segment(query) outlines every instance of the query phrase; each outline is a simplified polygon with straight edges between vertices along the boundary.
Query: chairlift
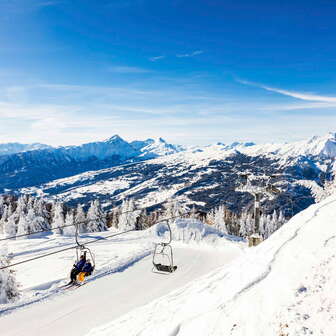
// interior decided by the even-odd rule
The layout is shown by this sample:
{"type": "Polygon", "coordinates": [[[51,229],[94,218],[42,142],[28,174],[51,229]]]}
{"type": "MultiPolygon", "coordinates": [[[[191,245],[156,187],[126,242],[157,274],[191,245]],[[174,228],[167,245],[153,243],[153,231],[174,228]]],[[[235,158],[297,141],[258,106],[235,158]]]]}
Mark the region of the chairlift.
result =
{"type": "Polygon", "coordinates": [[[93,271],[89,274],[90,276],[95,269],[95,256],[93,252],[87,247],[83,244],[80,243],[78,239],[79,233],[79,225],[77,222],[76,225],[75,240],[77,245],[76,250],[76,259],[77,263],[79,261],[81,256],[84,255],[85,259],[89,259],[91,260],[92,270],[93,271]],[[88,258],[87,258],[87,254],[90,257],[88,258]]]}
{"type": "Polygon", "coordinates": [[[164,242],[156,243],[155,246],[155,250],[154,248],[152,263],[153,261],[153,269],[152,271],[156,273],[161,273],[165,274],[172,273],[178,268],[175,264],[174,266],[173,251],[171,245],[170,246],[172,239],[172,232],[168,220],[166,223],[168,227],[169,233],[169,240],[168,242],[164,242]]]}

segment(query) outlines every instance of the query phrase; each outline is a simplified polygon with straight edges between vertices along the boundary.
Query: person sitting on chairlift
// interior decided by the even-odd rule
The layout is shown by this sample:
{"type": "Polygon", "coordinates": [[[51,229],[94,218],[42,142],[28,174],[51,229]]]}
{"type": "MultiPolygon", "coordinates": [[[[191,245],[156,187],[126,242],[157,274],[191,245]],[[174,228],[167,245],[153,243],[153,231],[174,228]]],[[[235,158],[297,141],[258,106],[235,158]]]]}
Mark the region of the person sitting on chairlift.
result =
{"type": "Polygon", "coordinates": [[[91,275],[92,271],[93,271],[93,267],[89,258],[86,262],[82,269],[83,270],[81,271],[86,273],[85,276],[87,276],[91,275]]]}
{"type": "Polygon", "coordinates": [[[92,265],[90,260],[88,259],[82,269],[80,273],[78,274],[77,279],[79,284],[84,282],[86,276],[87,276],[91,275],[94,269],[94,267],[92,265]]]}
{"type": "Polygon", "coordinates": [[[69,284],[75,283],[76,281],[77,276],[83,269],[83,268],[86,264],[86,252],[84,252],[84,254],[80,256],[80,260],[75,264],[74,263],[73,268],[71,271],[70,276],[70,280],[71,280],[69,284]]]}

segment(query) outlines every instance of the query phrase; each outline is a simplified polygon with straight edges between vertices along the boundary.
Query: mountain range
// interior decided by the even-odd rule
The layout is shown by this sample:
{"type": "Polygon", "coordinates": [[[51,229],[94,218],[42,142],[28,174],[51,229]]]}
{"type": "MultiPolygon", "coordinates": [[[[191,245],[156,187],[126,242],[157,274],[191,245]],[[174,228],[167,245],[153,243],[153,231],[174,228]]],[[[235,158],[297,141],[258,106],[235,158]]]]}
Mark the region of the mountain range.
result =
{"type": "Polygon", "coordinates": [[[264,174],[278,176],[275,182],[282,192],[278,196],[266,197],[262,200],[265,211],[271,212],[275,209],[282,209],[288,216],[301,210],[316,200],[321,192],[324,181],[330,179],[336,168],[336,137],[333,132],[322,136],[315,136],[307,140],[283,144],[269,144],[257,145],[252,142],[225,144],[219,142],[211,145],[186,147],[170,144],[161,138],[127,142],[116,135],[104,141],[75,146],[53,148],[49,147],[19,152],[0,156],[0,188],[2,192],[25,192],[62,200],[71,204],[86,203],[98,197],[108,209],[128,198],[134,198],[140,207],[156,208],[173,196],[188,206],[194,205],[201,210],[206,211],[220,204],[224,204],[233,211],[238,211],[251,206],[253,198],[251,194],[237,191],[242,173],[264,174]]]}

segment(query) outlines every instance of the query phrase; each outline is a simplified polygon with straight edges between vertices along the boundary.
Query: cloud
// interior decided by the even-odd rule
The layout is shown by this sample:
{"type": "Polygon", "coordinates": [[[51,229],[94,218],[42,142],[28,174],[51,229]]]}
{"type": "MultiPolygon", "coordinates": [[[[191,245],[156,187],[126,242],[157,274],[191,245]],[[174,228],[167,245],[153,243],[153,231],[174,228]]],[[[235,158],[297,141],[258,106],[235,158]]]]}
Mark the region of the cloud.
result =
{"type": "Polygon", "coordinates": [[[150,70],[138,67],[124,66],[112,66],[108,68],[108,71],[117,73],[130,74],[139,74],[146,73],[150,72],[150,70]]]}
{"type": "Polygon", "coordinates": [[[177,54],[176,57],[181,58],[186,58],[191,57],[202,54],[205,52],[202,50],[197,50],[191,53],[181,54],[177,54]]]}
{"type": "Polygon", "coordinates": [[[158,60],[163,59],[167,56],[162,55],[161,56],[157,56],[151,57],[148,59],[153,62],[154,62],[158,60]]]}
{"type": "Polygon", "coordinates": [[[34,5],[37,7],[46,7],[53,6],[57,5],[61,3],[61,1],[40,1],[42,2],[38,2],[34,5]]]}
{"type": "Polygon", "coordinates": [[[309,93],[305,93],[280,89],[271,87],[265,85],[252,82],[244,80],[237,79],[237,82],[247,85],[258,87],[268,91],[274,92],[283,95],[292,97],[298,99],[308,101],[312,101],[328,103],[336,103],[336,97],[328,96],[323,96],[309,93]]]}

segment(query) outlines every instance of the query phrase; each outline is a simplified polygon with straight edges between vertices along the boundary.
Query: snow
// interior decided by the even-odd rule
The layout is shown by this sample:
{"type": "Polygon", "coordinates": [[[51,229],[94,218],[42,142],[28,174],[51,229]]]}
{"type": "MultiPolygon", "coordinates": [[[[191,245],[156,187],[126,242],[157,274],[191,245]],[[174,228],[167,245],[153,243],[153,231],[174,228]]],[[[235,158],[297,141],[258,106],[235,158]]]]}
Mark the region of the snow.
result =
{"type": "MultiPolygon", "coordinates": [[[[45,197],[54,198],[68,202],[85,198],[91,199],[93,195],[99,195],[105,199],[109,194],[117,202],[135,195],[146,194],[146,197],[139,199],[137,206],[144,207],[155,206],[178,194],[181,199],[182,195],[186,203],[196,204],[191,195],[197,193],[206,188],[216,188],[213,184],[205,185],[188,190],[188,184],[193,186],[206,175],[219,170],[209,166],[213,160],[230,162],[231,158],[239,152],[252,156],[264,155],[279,162],[280,167],[287,168],[291,166],[306,164],[317,172],[321,169],[326,172],[328,169],[332,169],[332,164],[336,156],[336,141],[335,134],[331,133],[320,137],[314,137],[308,140],[300,141],[287,144],[268,144],[256,145],[252,143],[235,143],[228,145],[217,143],[212,145],[182,150],[174,154],[174,150],[170,151],[172,145],[166,143],[163,139],[139,141],[134,142],[136,148],[141,148],[142,153],[151,153],[160,156],[155,159],[147,160],[142,162],[127,164],[105,169],[83,173],[66,178],[58,179],[37,187],[23,188],[20,192],[29,193],[34,193],[45,197]],[[143,175],[134,175],[134,169],[122,172],[127,165],[136,167],[137,163],[141,168],[148,166],[150,168],[155,165],[159,165],[158,171],[153,178],[145,179],[143,175]],[[159,179],[164,180],[167,175],[171,177],[172,171],[176,181],[170,182],[166,191],[159,179]],[[183,176],[189,172],[194,172],[194,176],[184,180],[183,176]],[[308,156],[314,156],[314,160],[309,160],[308,156]],[[307,163],[299,161],[307,158],[307,163]],[[57,195],[47,195],[55,191],[57,195]]],[[[312,186],[314,195],[319,199],[318,185],[313,186],[309,184],[309,190],[312,186]]],[[[103,205],[109,206],[108,202],[103,205]]]]}
{"type": "Polygon", "coordinates": [[[9,155],[22,152],[34,150],[48,149],[52,149],[52,147],[44,144],[36,143],[29,144],[11,143],[2,143],[4,144],[0,144],[0,155],[9,155]]]}
{"type": "Polygon", "coordinates": [[[319,156],[325,158],[336,158],[336,133],[329,133],[323,136],[315,136],[310,139],[291,143],[283,144],[269,144],[257,145],[238,149],[243,153],[254,156],[256,155],[269,154],[275,155],[283,157],[294,157],[311,155],[312,156],[319,156]]]}
{"type": "MultiPolygon", "coordinates": [[[[255,336],[270,336],[332,335],[336,329],[336,253],[336,229],[334,221],[336,214],[336,194],[298,214],[257,247],[246,249],[244,243],[196,220],[179,220],[172,226],[175,260],[178,268],[175,273],[168,275],[153,273],[150,255],[153,249],[153,242],[166,241],[168,230],[162,223],[143,231],[134,232],[92,245],[96,256],[97,270],[84,286],[77,289],[60,290],[60,285],[65,282],[69,268],[73,261],[73,250],[16,267],[17,279],[22,285],[22,296],[16,303],[0,305],[0,324],[3,335],[77,335],[100,336],[112,335],[165,336],[206,335],[255,336]]],[[[22,239],[8,243],[16,261],[46,253],[73,244],[73,238],[54,235],[46,235],[31,239],[22,239]]],[[[81,240],[92,238],[98,234],[82,235],[81,240]]],[[[99,233],[100,238],[112,232],[99,233]]]]}
{"type": "Polygon", "coordinates": [[[332,196],[322,202],[311,206],[294,217],[267,240],[255,248],[251,248],[229,265],[224,266],[144,306],[140,307],[109,323],[93,329],[86,335],[95,336],[116,335],[161,336],[207,335],[258,336],[281,335],[334,335],[336,328],[336,293],[334,289],[336,284],[336,229],[334,221],[336,214],[336,196],[332,196]]]}
{"type": "Polygon", "coordinates": [[[148,139],[144,141],[135,141],[131,142],[131,145],[137,150],[141,152],[140,157],[152,158],[160,156],[170,155],[184,150],[185,149],[181,146],[176,146],[168,143],[163,139],[160,137],[158,138],[148,139]]]}
{"type": "MultiPolygon", "coordinates": [[[[132,232],[88,246],[95,252],[96,270],[85,286],[75,289],[61,290],[60,286],[65,283],[74,260],[74,250],[69,251],[21,265],[15,267],[18,282],[21,283],[21,298],[17,302],[0,306],[0,325],[3,335],[83,335],[92,329],[119,317],[135,308],[140,307],[146,304],[231,261],[242,253],[245,244],[241,241],[237,242],[206,225],[194,220],[181,220],[172,225],[174,233],[184,231],[186,239],[173,242],[174,259],[178,269],[174,274],[164,275],[152,272],[152,253],[155,242],[165,241],[167,230],[162,223],[143,231],[132,232]]],[[[55,235],[39,235],[35,238],[12,241],[8,244],[15,262],[74,245],[74,238],[55,235]]],[[[113,232],[104,232],[81,235],[81,242],[97,237],[103,237],[113,232]]]]}

